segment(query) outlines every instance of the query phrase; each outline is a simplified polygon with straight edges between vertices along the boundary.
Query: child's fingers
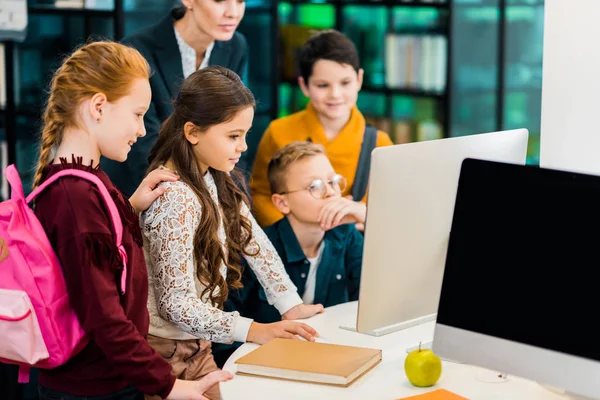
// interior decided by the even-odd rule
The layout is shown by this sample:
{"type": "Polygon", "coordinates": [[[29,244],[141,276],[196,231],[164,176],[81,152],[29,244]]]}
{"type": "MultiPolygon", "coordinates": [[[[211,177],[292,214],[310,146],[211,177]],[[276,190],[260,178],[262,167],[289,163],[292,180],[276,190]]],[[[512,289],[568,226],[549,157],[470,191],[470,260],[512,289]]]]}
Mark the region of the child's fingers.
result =
{"type": "Polygon", "coordinates": [[[298,323],[294,323],[287,327],[286,328],[286,332],[292,333],[292,334],[300,336],[306,340],[309,341],[314,341],[314,335],[304,328],[303,324],[298,323]]]}
{"type": "Polygon", "coordinates": [[[156,170],[152,171],[146,178],[148,182],[148,183],[156,185],[157,184],[163,181],[177,181],[179,178],[179,176],[170,171],[160,170],[156,170]]]}
{"type": "Polygon", "coordinates": [[[333,222],[333,226],[338,226],[346,216],[350,213],[351,209],[349,205],[343,209],[338,212],[333,222]]]}
{"type": "Polygon", "coordinates": [[[299,325],[307,332],[311,335],[314,336],[318,336],[317,331],[312,327],[304,323],[298,322],[299,325]]]}
{"type": "Polygon", "coordinates": [[[321,208],[318,219],[318,222],[322,222],[323,219],[327,217],[325,216],[330,213],[332,209],[335,209],[336,207],[340,207],[347,203],[346,199],[341,198],[334,201],[330,202],[321,208]]]}
{"type": "Polygon", "coordinates": [[[147,207],[146,208],[150,206],[155,200],[163,194],[166,190],[165,188],[161,186],[157,186],[157,187],[150,191],[146,196],[146,200],[145,202],[147,207]]]}
{"type": "Polygon", "coordinates": [[[338,201],[329,203],[322,208],[321,213],[319,220],[321,224],[322,228],[326,229],[328,225],[334,217],[335,214],[339,208],[344,205],[338,201]]]}
{"type": "Polygon", "coordinates": [[[210,373],[202,378],[202,379],[198,381],[200,391],[203,393],[210,389],[211,387],[220,382],[223,382],[232,379],[233,377],[228,371],[219,370],[210,373]]]}
{"type": "Polygon", "coordinates": [[[146,186],[150,190],[154,189],[157,186],[162,182],[169,181],[176,181],[179,179],[178,175],[172,173],[172,172],[161,170],[154,170],[149,174],[145,177],[140,186],[146,186]]]}
{"type": "Polygon", "coordinates": [[[335,209],[329,216],[329,220],[327,225],[327,229],[331,229],[335,226],[339,225],[340,221],[348,215],[350,208],[348,203],[344,202],[335,208],[335,209]]]}

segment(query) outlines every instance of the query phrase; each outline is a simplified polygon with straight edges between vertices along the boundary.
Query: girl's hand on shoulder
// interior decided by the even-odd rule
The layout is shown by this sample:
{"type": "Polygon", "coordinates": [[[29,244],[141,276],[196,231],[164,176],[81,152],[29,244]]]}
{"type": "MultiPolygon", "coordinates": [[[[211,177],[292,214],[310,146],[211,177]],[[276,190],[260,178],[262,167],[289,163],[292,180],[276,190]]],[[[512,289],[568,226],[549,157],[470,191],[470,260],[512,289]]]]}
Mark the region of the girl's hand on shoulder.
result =
{"type": "Polygon", "coordinates": [[[138,214],[148,209],[153,202],[165,191],[164,187],[158,186],[161,182],[167,181],[171,182],[176,181],[180,178],[178,175],[170,171],[163,169],[155,169],[145,177],[135,192],[130,198],[129,201],[138,214]]]}

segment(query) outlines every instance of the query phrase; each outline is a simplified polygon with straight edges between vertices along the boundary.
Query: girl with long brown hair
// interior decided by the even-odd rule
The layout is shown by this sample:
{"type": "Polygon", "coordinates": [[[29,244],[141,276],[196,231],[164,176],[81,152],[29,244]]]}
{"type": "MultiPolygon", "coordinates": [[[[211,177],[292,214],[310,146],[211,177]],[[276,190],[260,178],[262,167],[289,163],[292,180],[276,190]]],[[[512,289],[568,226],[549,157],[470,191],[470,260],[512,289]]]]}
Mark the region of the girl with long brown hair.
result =
{"type": "MultiPolygon", "coordinates": [[[[150,170],[165,169],[178,172],[180,181],[162,183],[167,191],[141,216],[151,290],[148,304],[151,321],[149,342],[162,355],[170,361],[177,376],[187,379],[196,379],[217,368],[212,355],[210,342],[227,343],[248,341],[262,344],[276,337],[295,339],[297,334],[312,341],[317,333],[308,325],[290,320],[309,317],[324,310],[322,305],[304,305],[287,273],[276,251],[250,213],[247,199],[231,177],[235,166],[246,149],[246,135],[252,124],[255,108],[254,96],[235,73],[223,67],[211,66],[195,72],[184,81],[174,104],[174,112],[164,123],[149,158],[150,170]],[[261,324],[240,316],[238,312],[225,312],[222,308],[230,290],[241,287],[241,257],[245,258],[265,290],[269,302],[275,306],[285,320],[270,324],[261,324]]],[[[216,384],[206,396],[219,399],[216,384]]]]}
{"type": "Polygon", "coordinates": [[[36,213],[61,264],[70,303],[83,329],[91,338],[82,350],[59,368],[39,371],[39,396],[42,400],[95,398],[104,400],[143,399],[145,393],[171,399],[206,399],[202,394],[216,382],[231,379],[230,373],[218,372],[197,383],[178,380],[171,374],[172,368],[146,342],[149,323],[147,308],[148,279],[137,215],[165,191],[156,185],[162,181],[175,181],[177,176],[167,171],[157,171],[148,175],[130,199],[125,199],[98,165],[101,156],[118,161],[124,161],[136,140],[145,135],[143,116],[150,104],[149,65],[136,49],[112,42],[96,42],[85,45],[66,58],[54,75],[44,116],[39,162],[34,183],[35,187],[63,169],[82,169],[96,174],[105,186],[116,204],[123,224],[122,246],[126,254],[126,292],[121,292],[118,285],[124,273],[121,251],[115,243],[112,221],[99,190],[91,182],[71,176],[62,178],[45,190],[36,200],[36,213]]]}

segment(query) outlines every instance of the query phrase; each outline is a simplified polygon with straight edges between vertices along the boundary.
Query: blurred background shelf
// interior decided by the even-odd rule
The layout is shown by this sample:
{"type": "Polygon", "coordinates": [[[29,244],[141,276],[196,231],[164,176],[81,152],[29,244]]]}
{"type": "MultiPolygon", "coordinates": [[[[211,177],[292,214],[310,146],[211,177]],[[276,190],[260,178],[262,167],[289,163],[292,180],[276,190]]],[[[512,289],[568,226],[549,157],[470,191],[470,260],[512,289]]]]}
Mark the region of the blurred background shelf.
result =
{"type": "MultiPolygon", "coordinates": [[[[539,158],[543,21],[544,2],[540,0],[456,0],[427,2],[348,0],[305,1],[253,0],[246,2],[246,13],[238,30],[245,35],[251,49],[247,81],[258,102],[253,127],[248,137],[249,149],[245,157],[246,167],[250,168],[262,133],[273,119],[304,109],[307,101],[297,85],[296,49],[316,30],[336,28],[349,36],[357,46],[365,79],[358,100],[359,107],[369,122],[388,132],[396,143],[464,135],[522,127],[529,128],[531,139],[528,162],[535,165],[539,158]]],[[[8,161],[15,162],[27,181],[37,158],[37,140],[46,92],[51,75],[64,55],[69,54],[76,46],[96,38],[118,39],[157,22],[165,16],[177,0],[96,0],[96,8],[57,7],[49,0],[30,0],[29,5],[29,22],[27,39],[22,43],[0,42],[0,138],[8,152],[8,161]]]]}
{"type": "Polygon", "coordinates": [[[28,13],[31,15],[67,15],[71,16],[74,15],[92,17],[113,17],[115,11],[111,10],[106,10],[85,8],[65,7],[58,7],[51,5],[37,5],[33,6],[28,6],[28,13]]]}

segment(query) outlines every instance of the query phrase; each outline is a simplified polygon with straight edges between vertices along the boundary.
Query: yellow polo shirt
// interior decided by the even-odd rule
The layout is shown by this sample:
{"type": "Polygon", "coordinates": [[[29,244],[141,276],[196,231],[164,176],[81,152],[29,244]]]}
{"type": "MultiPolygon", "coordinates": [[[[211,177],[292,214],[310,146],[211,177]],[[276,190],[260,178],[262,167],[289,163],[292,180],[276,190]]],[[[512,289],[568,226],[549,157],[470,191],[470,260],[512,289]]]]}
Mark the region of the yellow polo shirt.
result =
{"type": "MultiPolygon", "coordinates": [[[[272,121],[262,138],[257,151],[250,187],[252,192],[253,212],[259,224],[264,227],[272,224],[283,217],[272,203],[270,187],[268,182],[267,173],[268,164],[273,154],[282,147],[294,141],[305,141],[309,139],[314,143],[322,144],[335,171],[347,178],[347,187],[343,195],[349,195],[353,185],[365,129],[365,118],[356,106],[353,108],[349,122],[333,140],[328,139],[313,107],[309,102],[306,109],[291,115],[272,121]]],[[[376,147],[387,146],[393,144],[388,134],[378,130],[376,147]]]]}

